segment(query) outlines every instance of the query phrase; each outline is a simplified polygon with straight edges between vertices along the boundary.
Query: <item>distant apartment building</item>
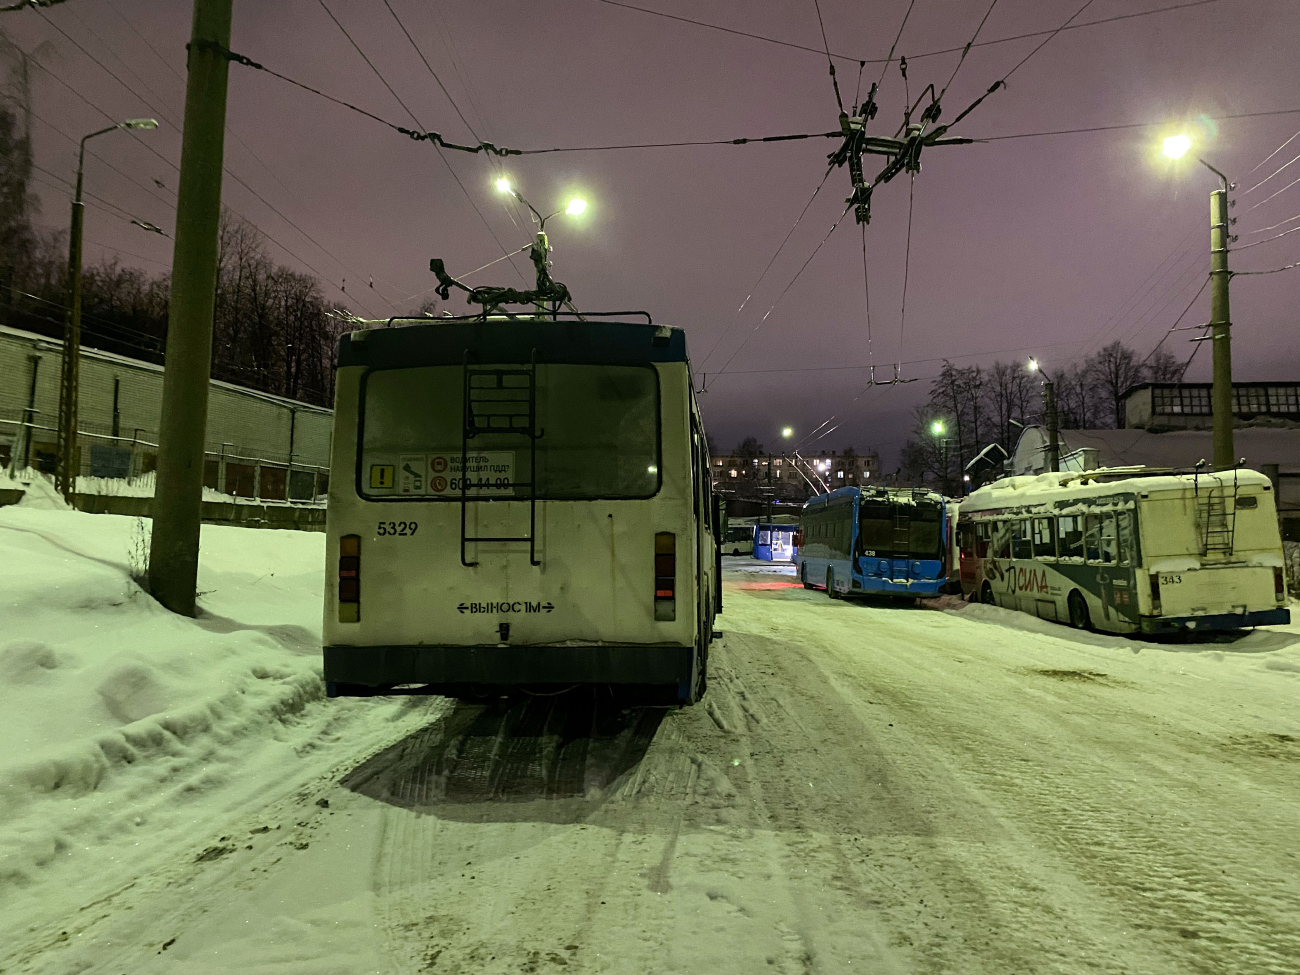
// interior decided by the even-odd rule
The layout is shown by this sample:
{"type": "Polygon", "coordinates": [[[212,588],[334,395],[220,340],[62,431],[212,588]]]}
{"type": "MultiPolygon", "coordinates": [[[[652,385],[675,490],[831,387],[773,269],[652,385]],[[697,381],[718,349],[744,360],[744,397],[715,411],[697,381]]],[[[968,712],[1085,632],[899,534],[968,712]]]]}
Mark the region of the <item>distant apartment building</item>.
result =
{"type": "Polygon", "coordinates": [[[840,452],[832,451],[806,456],[761,454],[750,456],[727,454],[712,457],[712,478],[715,489],[734,491],[740,494],[770,493],[781,498],[806,497],[812,494],[847,486],[862,486],[878,482],[880,475],[880,459],[875,451],[859,452],[850,448],[840,452]]]}

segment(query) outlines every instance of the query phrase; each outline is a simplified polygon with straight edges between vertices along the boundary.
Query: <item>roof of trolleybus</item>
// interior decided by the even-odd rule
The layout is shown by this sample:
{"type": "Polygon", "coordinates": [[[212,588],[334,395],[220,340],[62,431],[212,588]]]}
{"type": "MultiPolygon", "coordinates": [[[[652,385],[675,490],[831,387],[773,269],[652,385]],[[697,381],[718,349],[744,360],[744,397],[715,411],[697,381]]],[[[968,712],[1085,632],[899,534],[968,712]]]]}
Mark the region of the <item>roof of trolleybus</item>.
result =
{"type": "Polygon", "coordinates": [[[528,363],[535,357],[538,362],[605,365],[688,362],[684,331],[677,327],[641,322],[618,320],[584,320],[493,316],[486,319],[480,316],[471,318],[422,319],[409,324],[350,332],[339,340],[338,367],[359,366],[386,369],[433,365],[462,365],[469,358],[471,362],[528,363]]]}
{"type": "Polygon", "coordinates": [[[978,512],[1013,511],[1049,504],[1057,507],[1075,500],[1110,497],[1119,494],[1132,494],[1142,497],[1193,490],[1198,480],[1201,490],[1223,486],[1271,490],[1271,483],[1266,475],[1246,468],[1214,472],[1175,472],[1167,470],[1139,468],[1105,468],[1086,472],[1056,472],[1008,477],[981,487],[962,500],[960,511],[964,517],[978,512]]]}

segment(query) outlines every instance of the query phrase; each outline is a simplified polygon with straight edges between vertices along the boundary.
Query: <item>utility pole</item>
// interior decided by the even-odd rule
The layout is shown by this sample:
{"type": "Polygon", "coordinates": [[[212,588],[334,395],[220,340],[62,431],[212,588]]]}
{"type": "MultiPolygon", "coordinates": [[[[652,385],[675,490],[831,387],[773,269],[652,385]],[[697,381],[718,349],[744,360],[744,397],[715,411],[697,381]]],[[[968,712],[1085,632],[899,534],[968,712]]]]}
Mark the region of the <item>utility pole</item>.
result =
{"type": "Polygon", "coordinates": [[[1230,184],[1224,174],[1205,164],[1219,176],[1224,188],[1211,192],[1211,321],[1213,364],[1212,406],[1213,426],[1213,465],[1221,470],[1235,466],[1233,423],[1234,419],[1230,336],[1229,286],[1231,275],[1228,265],[1229,224],[1227,196],[1230,184]]]}
{"type": "Polygon", "coordinates": [[[1046,377],[1043,385],[1044,391],[1046,420],[1048,432],[1047,462],[1048,470],[1052,472],[1058,472],[1060,468],[1059,461],[1059,436],[1057,403],[1054,382],[1046,377]]]}
{"type": "Polygon", "coordinates": [[[1031,372],[1040,372],[1043,378],[1045,416],[1048,432],[1048,442],[1046,450],[1046,467],[1049,472],[1058,472],[1060,468],[1059,447],[1059,427],[1056,394],[1054,381],[1042,367],[1036,358],[1031,357],[1028,364],[1031,372]]]}
{"type": "Polygon", "coordinates": [[[194,0],[187,84],[156,485],[152,508],[153,522],[149,572],[150,592],[169,610],[187,616],[194,615],[198,564],[206,418],[208,401],[222,183],[228,68],[232,0],[194,0]]]}
{"type": "MultiPolygon", "coordinates": [[[[70,505],[73,500],[78,469],[77,414],[79,390],[82,239],[84,207],[82,200],[82,165],[80,159],[72,210],[69,249],[69,305],[65,322],[61,376],[57,446],[58,463],[56,488],[70,505]]],[[[84,138],[81,143],[81,158],[84,159],[84,138]]]]}

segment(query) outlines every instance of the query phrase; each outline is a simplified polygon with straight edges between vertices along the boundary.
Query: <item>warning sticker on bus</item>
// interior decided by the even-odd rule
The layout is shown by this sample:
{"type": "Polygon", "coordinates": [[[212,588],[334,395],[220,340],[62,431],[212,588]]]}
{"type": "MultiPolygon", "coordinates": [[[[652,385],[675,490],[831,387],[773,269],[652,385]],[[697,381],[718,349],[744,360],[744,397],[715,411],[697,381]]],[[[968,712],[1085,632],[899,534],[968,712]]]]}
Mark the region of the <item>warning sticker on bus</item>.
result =
{"type": "Polygon", "coordinates": [[[425,470],[427,486],[424,493],[435,496],[460,495],[463,479],[465,492],[471,496],[509,496],[514,494],[515,466],[515,453],[511,451],[489,451],[468,453],[462,472],[462,457],[461,453],[428,454],[425,470]]]}

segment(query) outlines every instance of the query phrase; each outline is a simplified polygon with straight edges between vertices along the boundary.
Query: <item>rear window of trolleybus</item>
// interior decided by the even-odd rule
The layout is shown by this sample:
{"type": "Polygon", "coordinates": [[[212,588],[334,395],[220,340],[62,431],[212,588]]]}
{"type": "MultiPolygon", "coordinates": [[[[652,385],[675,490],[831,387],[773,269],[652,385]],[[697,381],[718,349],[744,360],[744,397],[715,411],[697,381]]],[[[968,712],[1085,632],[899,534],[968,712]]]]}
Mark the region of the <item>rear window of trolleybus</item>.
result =
{"type": "Polygon", "coordinates": [[[943,558],[942,510],[937,503],[894,504],[865,499],[861,504],[859,520],[859,543],[863,552],[873,552],[875,556],[900,558],[933,560],[943,558]]]}
{"type": "MultiPolygon", "coordinates": [[[[469,498],[528,498],[532,495],[531,446],[528,435],[528,365],[478,365],[469,366],[469,400],[476,433],[467,440],[466,474],[462,473],[462,434],[465,418],[466,368],[457,364],[371,371],[363,378],[358,483],[359,495],[370,500],[460,500],[463,476],[469,498]]],[[[546,500],[636,499],[652,497],[660,487],[659,379],[652,365],[538,364],[535,371],[536,498],[546,500]]]]}

